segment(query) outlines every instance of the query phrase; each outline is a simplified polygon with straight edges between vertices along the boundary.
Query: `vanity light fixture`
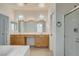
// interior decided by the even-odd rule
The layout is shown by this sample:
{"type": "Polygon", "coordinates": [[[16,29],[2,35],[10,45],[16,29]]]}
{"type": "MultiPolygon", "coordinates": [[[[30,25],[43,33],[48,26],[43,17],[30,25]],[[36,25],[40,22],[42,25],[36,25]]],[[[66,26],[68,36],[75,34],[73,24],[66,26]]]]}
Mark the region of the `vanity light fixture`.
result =
{"type": "Polygon", "coordinates": [[[41,20],[45,18],[43,14],[42,16],[40,13],[39,17],[41,20]]]}
{"type": "Polygon", "coordinates": [[[19,15],[18,18],[18,20],[23,20],[24,18],[24,16],[23,15],[19,15]]]}

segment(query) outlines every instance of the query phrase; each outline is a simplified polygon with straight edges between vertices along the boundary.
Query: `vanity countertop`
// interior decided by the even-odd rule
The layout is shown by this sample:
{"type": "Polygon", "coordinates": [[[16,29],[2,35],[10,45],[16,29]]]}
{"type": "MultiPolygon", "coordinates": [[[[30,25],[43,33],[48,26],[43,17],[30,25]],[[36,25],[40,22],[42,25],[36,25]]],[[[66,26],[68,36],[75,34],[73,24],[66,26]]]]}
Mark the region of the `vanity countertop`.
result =
{"type": "Polygon", "coordinates": [[[9,34],[12,35],[49,35],[51,33],[11,33],[13,34],[9,34]]]}

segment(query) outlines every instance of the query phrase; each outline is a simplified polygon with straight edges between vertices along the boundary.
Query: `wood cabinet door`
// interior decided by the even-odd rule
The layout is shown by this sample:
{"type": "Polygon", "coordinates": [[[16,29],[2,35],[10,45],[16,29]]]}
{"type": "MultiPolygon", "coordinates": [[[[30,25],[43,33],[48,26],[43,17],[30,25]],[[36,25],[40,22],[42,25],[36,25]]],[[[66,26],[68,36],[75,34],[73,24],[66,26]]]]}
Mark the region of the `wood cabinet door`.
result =
{"type": "Polygon", "coordinates": [[[49,37],[44,35],[43,37],[43,35],[41,36],[36,37],[35,42],[35,47],[48,47],[49,45],[49,37]]]}
{"type": "Polygon", "coordinates": [[[11,36],[11,45],[25,45],[26,41],[25,43],[25,38],[22,36],[17,36],[19,35],[15,36],[11,36]]]}

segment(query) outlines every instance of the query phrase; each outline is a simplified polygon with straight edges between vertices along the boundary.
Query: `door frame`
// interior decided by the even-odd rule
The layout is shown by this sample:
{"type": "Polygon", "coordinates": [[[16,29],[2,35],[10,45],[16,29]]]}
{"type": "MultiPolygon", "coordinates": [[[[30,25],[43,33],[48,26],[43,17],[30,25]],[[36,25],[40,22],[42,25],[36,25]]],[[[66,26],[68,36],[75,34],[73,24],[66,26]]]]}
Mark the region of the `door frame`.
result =
{"type": "Polygon", "coordinates": [[[65,42],[66,44],[65,39],[65,17],[75,11],[79,9],[79,6],[78,6],[74,8],[65,14],[64,15],[64,56],[66,56],[65,53],[65,42]]]}

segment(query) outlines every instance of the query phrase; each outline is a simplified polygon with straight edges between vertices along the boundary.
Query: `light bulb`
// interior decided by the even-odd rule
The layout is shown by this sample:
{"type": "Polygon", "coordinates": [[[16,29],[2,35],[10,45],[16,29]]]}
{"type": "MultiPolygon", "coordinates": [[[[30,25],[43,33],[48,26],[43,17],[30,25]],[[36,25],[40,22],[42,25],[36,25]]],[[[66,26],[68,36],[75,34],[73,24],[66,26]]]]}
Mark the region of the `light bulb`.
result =
{"type": "Polygon", "coordinates": [[[19,15],[18,18],[19,20],[23,20],[24,18],[24,16],[23,15],[19,15]]]}

